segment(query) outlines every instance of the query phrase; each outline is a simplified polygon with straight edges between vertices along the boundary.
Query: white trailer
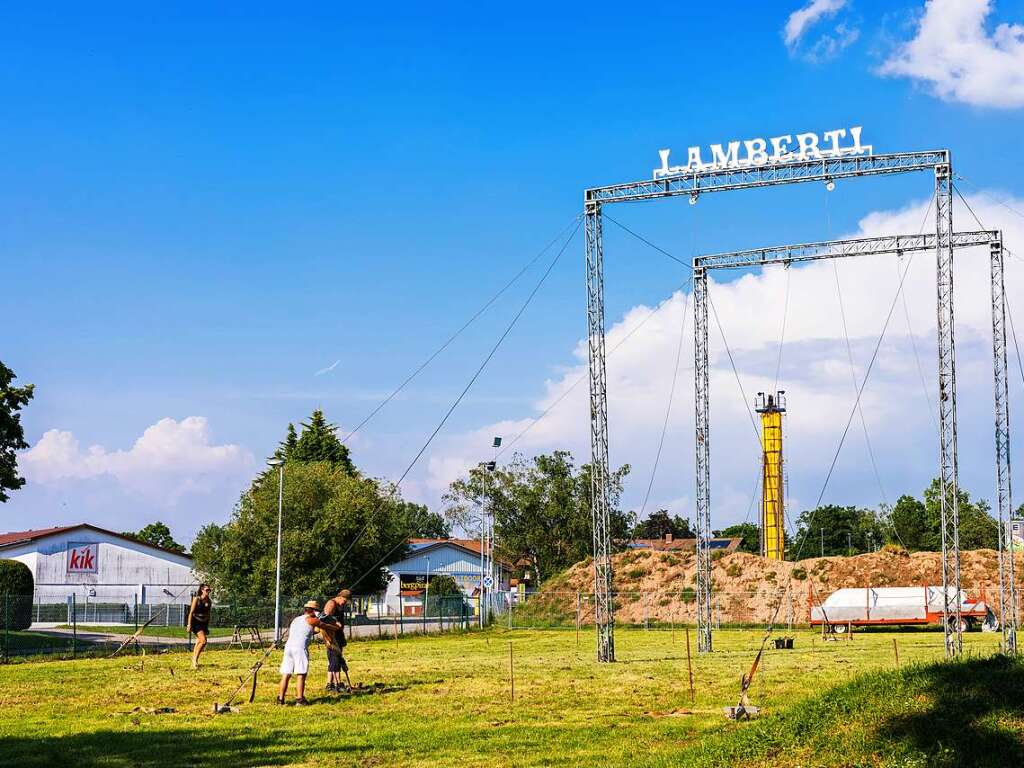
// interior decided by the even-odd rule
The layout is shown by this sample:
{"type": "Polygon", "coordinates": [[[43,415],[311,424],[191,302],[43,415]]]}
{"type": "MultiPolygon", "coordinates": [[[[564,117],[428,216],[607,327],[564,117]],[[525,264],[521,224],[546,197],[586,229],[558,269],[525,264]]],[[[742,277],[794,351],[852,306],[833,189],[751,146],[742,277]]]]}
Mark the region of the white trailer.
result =
{"type": "MultiPolygon", "coordinates": [[[[843,588],[832,593],[821,605],[810,605],[810,622],[812,626],[826,625],[841,633],[848,626],[935,624],[941,625],[943,618],[944,594],[942,586],[906,587],[869,587],[860,588],[843,588]]],[[[983,600],[972,601],[964,590],[960,590],[961,630],[968,630],[986,623],[992,625],[995,621],[991,610],[983,600]]]]}

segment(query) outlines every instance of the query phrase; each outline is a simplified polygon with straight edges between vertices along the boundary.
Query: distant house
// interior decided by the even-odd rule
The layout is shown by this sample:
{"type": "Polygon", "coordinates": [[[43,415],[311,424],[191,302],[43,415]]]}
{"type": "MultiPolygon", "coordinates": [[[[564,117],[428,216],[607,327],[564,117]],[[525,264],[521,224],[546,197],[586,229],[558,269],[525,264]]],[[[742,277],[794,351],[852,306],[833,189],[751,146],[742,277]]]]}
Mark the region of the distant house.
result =
{"type": "Polygon", "coordinates": [[[73,594],[78,603],[152,604],[173,602],[186,603],[191,599],[190,586],[194,585],[193,560],[187,555],[153,545],[125,535],[84,523],[75,525],[43,529],[0,533],[0,559],[12,559],[25,563],[32,572],[35,582],[35,603],[70,603],[73,594]]]}
{"type": "MultiPolygon", "coordinates": [[[[635,539],[626,543],[627,547],[633,549],[648,549],[656,551],[695,551],[697,538],[689,538],[677,539],[670,533],[663,538],[653,539],[635,539]]],[[[709,545],[712,551],[736,552],[742,542],[742,538],[712,538],[709,545]]]]}
{"type": "MultiPolygon", "coordinates": [[[[479,540],[458,538],[446,539],[413,538],[408,541],[410,552],[403,560],[388,565],[386,569],[390,577],[389,583],[383,596],[387,614],[401,611],[403,615],[413,616],[422,614],[427,582],[430,577],[441,575],[450,576],[466,596],[478,596],[481,582],[480,562],[481,544],[479,540]]],[[[492,589],[496,592],[508,592],[512,565],[500,559],[495,560],[496,579],[492,589]]]]}

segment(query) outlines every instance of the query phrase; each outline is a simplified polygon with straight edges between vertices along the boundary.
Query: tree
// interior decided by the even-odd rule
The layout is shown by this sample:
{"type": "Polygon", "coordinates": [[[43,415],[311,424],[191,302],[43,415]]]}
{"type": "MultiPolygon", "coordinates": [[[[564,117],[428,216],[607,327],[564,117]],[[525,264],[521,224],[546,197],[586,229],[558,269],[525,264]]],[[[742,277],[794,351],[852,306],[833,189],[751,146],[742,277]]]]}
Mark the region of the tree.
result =
{"type": "MultiPolygon", "coordinates": [[[[587,557],[592,550],[591,503],[590,496],[591,470],[588,464],[576,470],[571,454],[565,450],[548,455],[539,455],[528,461],[517,453],[508,464],[491,471],[482,466],[471,469],[468,476],[453,482],[444,498],[446,519],[472,535],[479,536],[480,512],[485,509],[493,514],[496,544],[499,554],[513,562],[525,559],[532,563],[538,578],[544,578],[587,557]]],[[[627,464],[611,474],[608,484],[612,541],[623,542],[628,540],[634,517],[619,510],[623,481],[630,469],[627,464]]]]}
{"type": "Polygon", "coordinates": [[[8,501],[9,497],[6,491],[17,490],[25,484],[25,479],[18,476],[16,451],[28,448],[20,418],[20,410],[32,399],[34,392],[34,384],[17,387],[12,384],[16,377],[13,371],[0,362],[0,503],[8,501]]]}
{"type": "Polygon", "coordinates": [[[293,423],[289,423],[287,428],[286,437],[279,445],[278,449],[275,452],[275,457],[281,459],[285,459],[293,456],[298,443],[298,436],[293,423]]]}
{"type": "Polygon", "coordinates": [[[126,536],[131,537],[162,548],[178,552],[185,552],[185,547],[175,541],[168,526],[161,521],[157,521],[149,524],[136,533],[128,532],[123,533],[126,536]]]}
{"type": "Polygon", "coordinates": [[[355,469],[349,455],[349,451],[336,436],[337,427],[327,422],[322,410],[314,409],[309,421],[301,424],[303,428],[298,438],[294,439],[294,429],[291,425],[283,446],[286,460],[297,462],[327,462],[342,469],[349,474],[353,474],[355,469]]]}
{"type": "Polygon", "coordinates": [[[34,579],[31,569],[22,562],[8,559],[0,559],[0,629],[5,628],[16,631],[28,629],[32,623],[32,615],[34,584],[34,579]]]}
{"type": "MultiPolygon", "coordinates": [[[[961,549],[998,548],[998,522],[990,515],[990,507],[987,501],[983,500],[972,502],[968,493],[963,487],[958,487],[957,496],[959,515],[960,543],[961,549]]],[[[924,492],[926,513],[930,537],[930,550],[941,551],[941,496],[939,479],[935,478],[924,492]]]]}
{"type": "Polygon", "coordinates": [[[441,514],[429,511],[426,506],[409,502],[402,502],[406,519],[406,524],[410,537],[433,538],[448,538],[452,535],[449,523],[441,514]]]}
{"type": "Polygon", "coordinates": [[[714,536],[724,538],[741,538],[741,543],[737,551],[745,552],[756,555],[760,554],[760,530],[759,526],[753,523],[743,523],[741,524],[733,525],[720,530],[713,531],[714,536]]]}
{"type": "Polygon", "coordinates": [[[690,519],[677,516],[670,516],[667,510],[660,509],[637,523],[631,534],[634,539],[662,539],[668,534],[672,534],[673,538],[695,538],[695,534],[691,528],[690,519]]]}
{"type": "Polygon", "coordinates": [[[805,510],[798,518],[797,544],[801,549],[800,556],[811,556],[821,552],[823,542],[824,555],[844,555],[871,552],[884,541],[884,529],[876,514],[871,510],[849,506],[825,505],[812,510],[805,510]]]}
{"type": "MultiPolygon", "coordinates": [[[[379,591],[387,584],[383,566],[405,556],[408,533],[406,506],[394,488],[349,472],[342,465],[326,461],[307,462],[290,460],[285,465],[282,548],[282,594],[297,597],[333,595],[341,586],[365,592],[379,591]]],[[[263,602],[274,596],[278,505],[278,473],[262,472],[240,498],[227,525],[210,524],[201,529],[191,549],[196,571],[211,585],[220,600],[263,602]]]]}
{"type": "Polygon", "coordinates": [[[924,503],[909,495],[901,495],[897,501],[891,513],[890,517],[894,534],[894,543],[899,543],[909,551],[932,550],[935,546],[935,531],[930,527],[926,508],[924,503]]]}

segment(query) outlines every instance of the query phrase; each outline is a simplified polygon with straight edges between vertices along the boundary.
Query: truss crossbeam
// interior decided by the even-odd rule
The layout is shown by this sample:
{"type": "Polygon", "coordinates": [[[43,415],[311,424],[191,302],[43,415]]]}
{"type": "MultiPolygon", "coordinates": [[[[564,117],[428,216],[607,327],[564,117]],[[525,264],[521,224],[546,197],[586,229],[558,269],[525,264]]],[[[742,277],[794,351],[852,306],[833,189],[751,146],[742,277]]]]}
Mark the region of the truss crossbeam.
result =
{"type": "MultiPolygon", "coordinates": [[[[736,251],[695,257],[693,268],[720,269],[732,269],[758,267],[773,264],[788,264],[818,260],[866,255],[892,254],[936,249],[936,234],[928,233],[814,242],[736,251]]],[[[987,246],[999,236],[997,231],[972,231],[953,233],[953,247],[987,246]]]]}
{"type": "Polygon", "coordinates": [[[668,177],[593,188],[586,190],[585,201],[594,203],[628,202],[699,193],[755,188],[805,182],[837,180],[846,178],[919,171],[933,171],[937,165],[949,165],[949,152],[945,150],[844,157],[771,164],[751,167],[701,171],[668,177]]]}

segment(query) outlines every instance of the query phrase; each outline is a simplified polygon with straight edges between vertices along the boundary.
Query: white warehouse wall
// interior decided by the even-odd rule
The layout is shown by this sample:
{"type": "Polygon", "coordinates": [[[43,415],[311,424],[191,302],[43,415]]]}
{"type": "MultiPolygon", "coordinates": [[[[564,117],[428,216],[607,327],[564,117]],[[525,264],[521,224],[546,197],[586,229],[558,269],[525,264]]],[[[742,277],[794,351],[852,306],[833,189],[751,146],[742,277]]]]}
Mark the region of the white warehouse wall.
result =
{"type": "Polygon", "coordinates": [[[35,582],[35,601],[45,603],[64,603],[75,593],[77,600],[84,601],[90,591],[96,592],[88,598],[91,602],[116,602],[150,604],[189,602],[195,579],[190,558],[86,527],[53,534],[36,540],[0,548],[0,558],[15,559],[24,563],[32,570],[35,582]],[[68,573],[68,545],[98,544],[97,573],[68,573]],[[164,592],[165,588],[174,595],[182,594],[174,600],[164,592]]]}

